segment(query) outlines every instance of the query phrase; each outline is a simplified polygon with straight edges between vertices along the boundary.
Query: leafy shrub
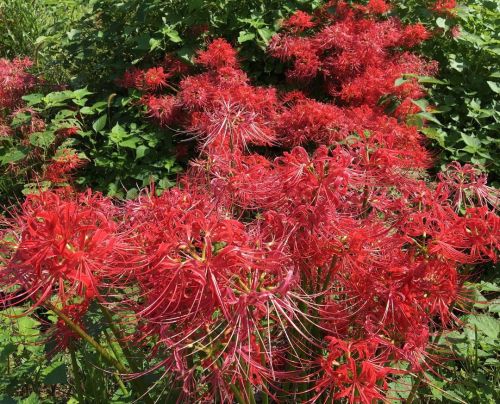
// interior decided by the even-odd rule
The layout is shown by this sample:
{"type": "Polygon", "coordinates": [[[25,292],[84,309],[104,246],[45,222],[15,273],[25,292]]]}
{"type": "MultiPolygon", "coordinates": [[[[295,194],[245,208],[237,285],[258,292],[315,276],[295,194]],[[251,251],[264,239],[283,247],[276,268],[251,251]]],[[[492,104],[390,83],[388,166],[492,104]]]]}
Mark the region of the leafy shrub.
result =
{"type": "Polygon", "coordinates": [[[423,45],[422,49],[425,54],[439,63],[440,68],[439,77],[442,81],[432,86],[429,101],[436,109],[435,121],[425,131],[443,150],[442,161],[457,160],[480,164],[493,174],[493,180],[497,180],[500,159],[498,134],[500,121],[498,99],[500,84],[500,73],[498,69],[498,60],[500,53],[500,40],[498,26],[500,18],[500,10],[498,2],[486,0],[465,0],[458,3],[451,2],[448,9],[429,10],[429,3],[414,1],[394,2],[398,7],[398,14],[407,20],[419,20],[425,23],[434,33],[433,37],[423,45]]]}
{"type": "Polygon", "coordinates": [[[34,190],[55,184],[59,186],[68,183],[70,173],[83,164],[83,156],[76,151],[74,137],[82,126],[80,110],[85,104],[90,93],[84,90],[53,92],[46,95],[35,93],[25,96],[23,95],[43,83],[26,70],[32,65],[29,59],[9,61],[5,59],[0,59],[0,156],[2,200],[3,205],[8,201],[4,198],[14,199],[20,191],[28,193],[34,190]]]}
{"type": "Polygon", "coordinates": [[[148,1],[128,0],[118,2],[110,0],[99,0],[92,3],[88,11],[65,37],[61,37],[55,52],[65,55],[66,66],[74,75],[75,86],[83,86],[91,84],[93,89],[109,86],[117,76],[130,66],[140,64],[148,66],[157,62],[167,52],[175,51],[177,55],[187,61],[191,60],[195,51],[206,39],[214,36],[223,37],[240,46],[242,55],[249,65],[253,65],[256,73],[265,75],[269,68],[262,69],[265,48],[269,40],[279,27],[279,21],[299,7],[309,9],[319,6],[320,1],[290,0],[273,0],[264,2],[255,0],[214,0],[208,1],[152,0],[148,1]]]}
{"type": "MultiPolygon", "coordinates": [[[[0,285],[6,293],[1,302],[23,301],[31,309],[46,307],[57,317],[47,331],[58,336],[58,350],[89,344],[112,370],[128,376],[162,375],[156,383],[175,401],[235,401],[242,403],[275,400],[323,402],[338,400],[367,403],[397,397],[388,384],[398,377],[435,372],[435,338],[454,326],[456,307],[468,291],[463,286],[477,264],[495,260],[499,244],[498,191],[487,186],[485,176],[469,165],[452,164],[434,180],[425,172],[432,160],[417,129],[404,122],[415,111],[411,101],[424,93],[420,82],[411,79],[397,86],[392,75],[427,73],[432,67],[408,50],[428,35],[421,25],[403,26],[394,19],[378,19],[389,10],[385,2],[371,1],[365,6],[352,6],[338,0],[314,16],[296,12],[284,25],[286,31],[272,41],[271,52],[291,64],[288,76],[302,91],[252,85],[239,63],[237,51],[224,39],[216,39],[195,55],[196,69],[190,74],[174,75],[178,65],[128,70],[121,82],[145,109],[151,120],[196,140],[199,153],[175,187],[160,195],[145,189],[138,198],[119,203],[92,191],[80,193],[68,188],[29,195],[19,209],[10,211],[0,227],[0,285]],[[100,330],[93,338],[92,307],[102,308],[99,326],[112,330],[116,344],[100,330]],[[389,61],[391,74],[381,79],[366,72],[384,73],[380,66],[389,61]],[[355,71],[342,70],[363,55],[355,71]],[[317,88],[324,99],[312,99],[317,88]]],[[[134,387],[134,398],[150,399],[143,377],[134,387]]],[[[129,140],[122,124],[115,131],[117,143],[129,140]]],[[[94,130],[100,131],[108,118],[94,120],[94,130]]],[[[408,396],[415,389],[407,385],[408,396]]]]}
{"type": "Polygon", "coordinates": [[[45,42],[52,36],[63,36],[70,26],[72,22],[79,18],[86,2],[81,2],[77,0],[34,0],[30,1],[18,0],[3,0],[0,4],[0,19],[2,23],[0,27],[0,57],[12,59],[16,57],[28,57],[34,60],[36,69],[52,81],[60,82],[68,79],[65,72],[58,63],[59,57],[54,52],[49,55],[45,48],[45,42]]]}

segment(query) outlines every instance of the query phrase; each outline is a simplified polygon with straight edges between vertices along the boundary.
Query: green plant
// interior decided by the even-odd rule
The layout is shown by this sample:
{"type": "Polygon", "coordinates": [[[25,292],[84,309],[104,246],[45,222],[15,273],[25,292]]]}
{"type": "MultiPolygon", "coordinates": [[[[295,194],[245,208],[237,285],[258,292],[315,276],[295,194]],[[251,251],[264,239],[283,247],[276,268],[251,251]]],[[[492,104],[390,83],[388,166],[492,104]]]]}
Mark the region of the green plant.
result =
{"type": "Polygon", "coordinates": [[[48,54],[45,48],[45,43],[56,33],[63,36],[73,22],[78,19],[85,7],[85,2],[78,0],[1,0],[0,5],[0,57],[12,58],[22,56],[31,57],[35,62],[35,69],[51,81],[62,82],[68,79],[66,72],[62,70],[57,58],[54,53],[48,54]]]}
{"type": "Polygon", "coordinates": [[[500,381],[499,375],[500,361],[500,321],[498,316],[500,311],[500,280],[494,272],[495,268],[490,268],[489,281],[484,280],[464,285],[469,291],[470,301],[464,302],[462,306],[457,308],[457,315],[462,310],[468,313],[459,318],[456,330],[444,332],[436,342],[436,349],[442,356],[450,358],[435,373],[426,373],[425,379],[418,379],[413,383],[419,383],[415,402],[475,403],[497,403],[500,399],[498,388],[500,381]]]}
{"type": "Polygon", "coordinates": [[[186,61],[191,62],[195,50],[209,37],[224,37],[240,47],[242,57],[249,66],[253,66],[255,74],[266,75],[273,69],[274,61],[262,69],[266,45],[279,26],[282,19],[300,7],[311,10],[323,2],[318,0],[273,0],[269,1],[251,0],[212,0],[208,1],[192,0],[185,1],[181,0],[126,0],[119,2],[111,0],[97,0],[91,4],[88,11],[79,21],[74,24],[68,34],[60,36],[58,47],[54,48],[55,53],[64,55],[64,62],[67,69],[72,72],[74,86],[91,85],[92,89],[110,86],[115,78],[132,65],[150,65],[162,58],[166,52],[173,52],[186,61]]]}
{"type": "Polygon", "coordinates": [[[443,163],[452,160],[475,163],[483,166],[486,170],[491,172],[493,181],[498,181],[500,162],[500,140],[498,136],[500,125],[499,95],[500,91],[500,72],[498,63],[500,56],[500,3],[489,0],[465,0],[460,2],[458,7],[447,14],[437,14],[429,9],[429,1],[395,1],[396,11],[404,20],[424,22],[434,33],[433,37],[422,46],[422,52],[430,58],[438,62],[440,70],[438,78],[442,81],[429,84],[430,92],[429,102],[434,108],[434,118],[429,127],[423,131],[442,150],[441,159],[443,163]]]}

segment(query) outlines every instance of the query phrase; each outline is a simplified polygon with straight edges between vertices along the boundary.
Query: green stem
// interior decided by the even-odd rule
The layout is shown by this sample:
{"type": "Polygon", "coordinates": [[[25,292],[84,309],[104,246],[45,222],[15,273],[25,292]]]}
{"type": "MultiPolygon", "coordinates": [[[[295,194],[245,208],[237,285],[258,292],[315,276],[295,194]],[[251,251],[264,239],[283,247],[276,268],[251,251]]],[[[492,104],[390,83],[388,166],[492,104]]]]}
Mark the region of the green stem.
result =
{"type": "Polygon", "coordinates": [[[88,334],[77,324],[58,308],[50,303],[45,303],[48,309],[52,311],[74,332],[93,347],[106,362],[122,373],[129,373],[127,368],[123,364],[117,360],[101,345],[91,336],[88,334]]]}
{"type": "Polygon", "coordinates": [[[69,349],[71,361],[75,383],[75,388],[79,402],[84,404],[84,396],[82,386],[82,381],[80,377],[80,369],[79,369],[74,349],[71,345],[69,349]]]}
{"type": "Polygon", "coordinates": [[[138,373],[140,368],[139,364],[135,360],[122,332],[115,324],[111,314],[108,309],[101,305],[99,305],[100,309],[107,321],[108,325],[120,346],[128,362],[130,367],[133,372],[138,373]]]}
{"type": "Polygon", "coordinates": [[[127,395],[129,394],[127,389],[123,382],[118,373],[114,372],[113,374],[120,388],[125,396],[129,396],[127,395]]]}
{"type": "Polygon", "coordinates": [[[239,404],[247,404],[247,403],[244,399],[241,393],[236,387],[235,385],[231,384],[229,384],[229,387],[233,394],[236,400],[239,404]]]}

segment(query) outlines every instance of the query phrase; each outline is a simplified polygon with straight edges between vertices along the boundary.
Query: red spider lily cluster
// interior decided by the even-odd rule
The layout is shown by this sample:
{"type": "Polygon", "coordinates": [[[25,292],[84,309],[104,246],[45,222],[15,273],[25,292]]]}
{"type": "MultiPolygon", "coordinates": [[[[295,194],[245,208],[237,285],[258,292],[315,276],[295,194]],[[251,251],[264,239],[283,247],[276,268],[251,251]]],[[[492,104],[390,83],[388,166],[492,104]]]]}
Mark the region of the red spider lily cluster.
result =
{"type": "Polygon", "coordinates": [[[2,58],[0,61],[0,137],[7,137],[12,134],[12,130],[5,119],[7,114],[18,106],[22,104],[22,96],[35,85],[37,80],[34,76],[26,71],[33,63],[28,59],[15,59],[12,61],[2,58]]]}
{"type": "Polygon", "coordinates": [[[284,93],[275,88],[253,86],[239,64],[237,53],[228,42],[218,38],[196,57],[200,73],[189,75],[166,68],[128,71],[121,84],[144,91],[142,100],[149,116],[161,125],[175,127],[186,138],[197,138],[200,154],[175,188],[160,195],[145,190],[138,199],[118,205],[98,194],[48,191],[28,197],[19,211],[0,228],[0,286],[5,290],[21,290],[34,307],[56,299],[77,322],[86,311],[73,305],[97,300],[136,325],[136,331],[127,341],[148,351],[153,369],[163,371],[172,386],[180,386],[180,401],[251,402],[256,391],[278,401],[293,394],[298,402],[320,402],[338,399],[366,403],[385,399],[390,381],[400,373],[425,371],[436,363],[431,337],[454,321],[453,305],[462,298],[462,266],[496,259],[499,242],[498,192],[486,185],[486,178],[473,167],[453,164],[434,181],[425,173],[432,160],[418,131],[401,120],[413,110],[411,101],[425,94],[416,80],[395,87],[394,81],[403,74],[430,74],[435,67],[407,50],[428,36],[420,25],[404,26],[395,19],[379,19],[373,15],[389,11],[384,1],[370,1],[367,6],[355,8],[336,1],[313,16],[299,12],[284,23],[284,32],[272,40],[269,53],[291,64],[288,76],[298,88],[284,93]],[[396,107],[390,115],[382,99],[391,99],[396,107]],[[159,92],[168,86],[179,89],[166,94],[159,92]],[[316,91],[324,95],[322,102],[312,98],[316,91]]]}
{"type": "Polygon", "coordinates": [[[438,13],[445,14],[452,16],[456,13],[457,4],[456,0],[437,0],[434,5],[433,4],[432,10],[438,13]]]}
{"type": "Polygon", "coordinates": [[[27,69],[32,66],[31,60],[27,59],[15,59],[11,61],[4,59],[0,59],[0,109],[10,109],[14,108],[20,104],[21,98],[29,89],[33,88],[37,81],[34,76],[27,72],[27,69]]]}

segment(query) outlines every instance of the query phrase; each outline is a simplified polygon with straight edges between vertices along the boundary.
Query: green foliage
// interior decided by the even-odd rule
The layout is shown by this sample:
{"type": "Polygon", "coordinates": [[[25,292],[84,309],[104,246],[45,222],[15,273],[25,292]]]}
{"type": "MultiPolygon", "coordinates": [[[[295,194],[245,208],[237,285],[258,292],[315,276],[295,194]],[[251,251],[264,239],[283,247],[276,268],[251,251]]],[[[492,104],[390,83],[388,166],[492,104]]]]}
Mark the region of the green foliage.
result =
{"type": "MultiPolygon", "coordinates": [[[[70,128],[80,129],[85,123],[79,111],[87,103],[89,92],[85,89],[72,91],[68,90],[46,94],[31,94],[24,97],[28,107],[6,117],[13,132],[8,136],[0,136],[0,186],[1,196],[0,201],[4,204],[23,193],[28,193],[51,185],[50,181],[44,180],[43,175],[47,167],[65,151],[75,151],[78,141],[73,138],[66,138],[60,133],[70,128]],[[35,131],[26,136],[26,129],[36,127],[35,131]]],[[[79,158],[86,159],[85,155],[81,152],[79,158]]]]}
{"type": "Polygon", "coordinates": [[[137,107],[138,96],[127,97],[112,95],[105,101],[90,101],[92,94],[87,89],[67,90],[45,94],[36,93],[23,97],[28,107],[10,117],[10,127],[14,130],[12,135],[0,137],[0,203],[4,206],[20,195],[34,192],[54,185],[44,175],[48,166],[66,151],[72,151],[86,164],[74,180],[82,187],[88,187],[102,191],[109,196],[133,198],[137,195],[137,188],[143,188],[155,182],[158,192],[172,186],[181,168],[175,157],[175,147],[172,131],[162,129],[150,124],[137,107]],[[23,128],[33,125],[41,120],[45,123],[43,129],[30,134],[28,140],[24,134],[23,128]],[[78,128],[77,133],[66,138],[60,133],[69,128],[78,128]]]}
{"type": "Polygon", "coordinates": [[[26,55],[35,61],[35,69],[52,81],[62,82],[68,79],[58,62],[58,57],[52,53],[49,55],[45,48],[46,44],[52,36],[61,34],[69,29],[73,21],[79,18],[85,7],[85,2],[78,0],[0,0],[0,57],[12,58],[26,55]]]}
{"type": "Polygon", "coordinates": [[[154,183],[159,192],[174,185],[175,178],[182,168],[175,158],[175,144],[172,131],[160,128],[148,122],[141,110],[136,107],[138,96],[118,96],[114,93],[105,101],[96,102],[93,107],[88,107],[81,110],[87,122],[93,122],[86,126],[87,130],[81,133],[78,149],[83,151],[92,163],[85,167],[77,181],[80,185],[102,191],[109,196],[133,198],[137,195],[137,189],[146,187],[154,183]]]}
{"type": "MultiPolygon", "coordinates": [[[[457,312],[464,311],[468,313],[460,318],[459,329],[443,333],[438,343],[437,351],[442,357],[450,359],[443,366],[435,367],[436,373],[426,373],[423,384],[421,383],[416,402],[473,403],[496,403],[500,401],[500,392],[498,391],[500,362],[500,321],[499,316],[500,278],[494,273],[495,268],[490,269],[492,279],[464,285],[469,292],[470,302],[456,308],[457,312]]],[[[409,391],[407,383],[406,393],[409,391]]]]}
{"type": "Polygon", "coordinates": [[[67,34],[60,37],[59,49],[53,49],[58,53],[64,55],[66,68],[73,73],[73,83],[77,86],[91,84],[93,89],[110,85],[119,74],[132,65],[150,65],[164,56],[166,52],[174,52],[185,61],[191,61],[195,51],[208,38],[223,37],[240,47],[240,53],[247,65],[264,74],[272,70],[274,62],[262,69],[262,65],[265,58],[264,50],[270,38],[277,30],[282,19],[300,7],[310,10],[319,5],[322,1],[294,0],[215,0],[208,1],[186,0],[126,0],[118,2],[111,0],[97,0],[90,6],[89,10],[72,28],[67,34]]]}
{"type": "Polygon", "coordinates": [[[429,103],[436,108],[434,117],[439,121],[432,120],[430,126],[425,133],[443,149],[442,162],[457,160],[479,164],[494,175],[494,179],[498,180],[500,164],[500,141],[498,135],[500,128],[500,111],[499,107],[500,77],[499,63],[500,59],[500,3],[489,0],[463,0],[453,16],[438,15],[429,11],[427,7],[428,3],[420,1],[396,1],[397,12],[405,20],[419,20],[425,23],[434,34],[433,38],[424,44],[422,51],[431,59],[435,60],[439,63],[441,83],[429,83],[430,91],[429,103]]]}
{"type": "Polygon", "coordinates": [[[0,375],[0,403],[47,403],[54,402],[56,394],[60,395],[67,390],[68,381],[65,362],[62,356],[58,355],[50,359],[46,356],[40,324],[34,317],[28,317],[14,318],[21,313],[21,309],[8,309],[0,312],[0,375]]]}

